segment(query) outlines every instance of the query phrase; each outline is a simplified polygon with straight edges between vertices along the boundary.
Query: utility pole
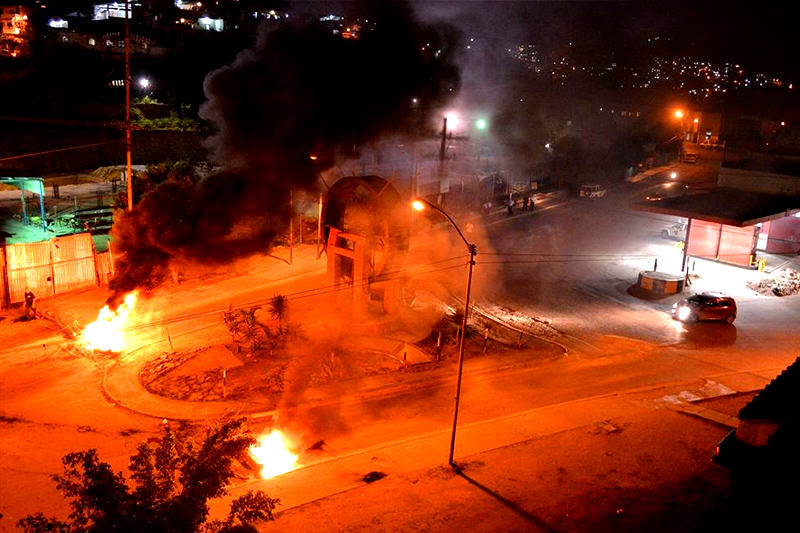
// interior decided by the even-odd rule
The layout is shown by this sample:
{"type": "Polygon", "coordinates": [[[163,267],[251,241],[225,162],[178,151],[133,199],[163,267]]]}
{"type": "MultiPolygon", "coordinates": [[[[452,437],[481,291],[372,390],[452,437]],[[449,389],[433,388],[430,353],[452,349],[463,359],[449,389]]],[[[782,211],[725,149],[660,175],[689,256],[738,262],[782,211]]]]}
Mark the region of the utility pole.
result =
{"type": "Polygon", "coordinates": [[[131,82],[130,65],[130,33],[129,29],[130,7],[129,0],[125,0],[124,44],[125,78],[124,82],[125,90],[125,135],[126,157],[127,197],[127,208],[129,212],[133,207],[133,191],[132,186],[133,178],[132,174],[131,147],[131,112],[130,89],[131,82]]]}
{"type": "Polygon", "coordinates": [[[324,245],[322,216],[323,206],[323,196],[320,192],[318,203],[318,220],[317,229],[318,233],[317,238],[317,259],[321,258],[322,248],[324,245]]]}
{"type": "Polygon", "coordinates": [[[461,333],[459,344],[457,380],[454,402],[453,421],[448,461],[448,464],[455,469],[459,469],[454,460],[454,456],[459,405],[460,401],[464,358],[464,348],[470,301],[472,276],[475,263],[475,257],[477,253],[476,245],[467,242],[468,250],[470,255],[469,259],[465,298],[465,305],[462,318],[461,333]]]}
{"type": "Polygon", "coordinates": [[[446,145],[447,120],[446,115],[443,119],[443,125],[441,137],[441,141],[439,157],[441,165],[443,166],[445,157],[446,145]]]}
{"type": "Polygon", "coordinates": [[[693,218],[689,217],[686,227],[686,232],[683,241],[683,249],[682,266],[681,271],[685,273],[687,266],[688,254],[689,234],[691,230],[691,224],[693,218]]]}
{"type": "Polygon", "coordinates": [[[289,264],[291,265],[293,262],[293,251],[294,237],[293,233],[294,231],[294,212],[293,193],[293,189],[290,189],[289,202],[290,214],[289,237],[289,264]]]}

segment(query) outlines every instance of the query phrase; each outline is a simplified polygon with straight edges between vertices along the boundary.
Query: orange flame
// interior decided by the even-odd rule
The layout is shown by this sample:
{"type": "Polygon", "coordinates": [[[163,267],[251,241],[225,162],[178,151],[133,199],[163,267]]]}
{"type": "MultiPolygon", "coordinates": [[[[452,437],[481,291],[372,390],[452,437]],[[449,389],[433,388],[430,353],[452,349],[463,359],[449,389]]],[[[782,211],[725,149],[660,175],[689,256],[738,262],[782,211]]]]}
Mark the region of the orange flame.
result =
{"type": "Polygon", "coordinates": [[[258,438],[258,444],[251,446],[249,450],[251,454],[261,465],[261,470],[260,474],[262,478],[270,478],[290,471],[295,469],[299,466],[297,462],[298,455],[294,454],[290,449],[291,444],[283,433],[279,430],[274,430],[267,435],[263,435],[258,438]]]}
{"type": "Polygon", "coordinates": [[[80,344],[87,350],[95,350],[121,352],[125,345],[122,330],[137,299],[136,292],[132,292],[125,295],[122,303],[113,312],[107,304],[99,311],[97,320],[87,325],[83,331],[79,339],[80,344]]]}

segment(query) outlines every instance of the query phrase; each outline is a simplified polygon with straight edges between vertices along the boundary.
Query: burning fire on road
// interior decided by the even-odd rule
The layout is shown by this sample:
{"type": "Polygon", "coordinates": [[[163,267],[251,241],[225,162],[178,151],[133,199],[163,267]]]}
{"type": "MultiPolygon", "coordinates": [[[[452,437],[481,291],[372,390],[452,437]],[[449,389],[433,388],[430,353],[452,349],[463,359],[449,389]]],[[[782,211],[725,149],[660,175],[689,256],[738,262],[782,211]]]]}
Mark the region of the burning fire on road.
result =
{"type": "Polygon", "coordinates": [[[291,444],[285,435],[279,430],[274,430],[267,434],[262,434],[258,439],[258,444],[250,447],[249,451],[252,456],[259,464],[261,468],[259,473],[261,478],[270,478],[294,470],[300,466],[297,462],[299,456],[291,451],[291,444]]]}
{"type": "Polygon", "coordinates": [[[99,311],[97,320],[87,325],[79,337],[78,342],[84,349],[89,350],[120,352],[125,348],[124,336],[122,331],[137,300],[137,293],[133,291],[125,295],[121,304],[113,312],[107,304],[99,311]]]}

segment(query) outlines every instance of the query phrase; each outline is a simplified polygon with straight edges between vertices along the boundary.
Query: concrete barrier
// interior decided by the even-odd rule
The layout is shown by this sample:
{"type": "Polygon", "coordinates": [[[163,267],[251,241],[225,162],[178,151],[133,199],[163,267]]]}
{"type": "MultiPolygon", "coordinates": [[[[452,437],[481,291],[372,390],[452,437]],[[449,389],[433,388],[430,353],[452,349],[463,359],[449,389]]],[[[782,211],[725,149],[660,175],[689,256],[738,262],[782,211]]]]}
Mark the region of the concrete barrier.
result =
{"type": "Polygon", "coordinates": [[[680,293],[683,289],[685,280],[683,275],[671,274],[663,272],[653,271],[641,271],[638,276],[638,285],[641,289],[657,295],[667,295],[680,293]]]}

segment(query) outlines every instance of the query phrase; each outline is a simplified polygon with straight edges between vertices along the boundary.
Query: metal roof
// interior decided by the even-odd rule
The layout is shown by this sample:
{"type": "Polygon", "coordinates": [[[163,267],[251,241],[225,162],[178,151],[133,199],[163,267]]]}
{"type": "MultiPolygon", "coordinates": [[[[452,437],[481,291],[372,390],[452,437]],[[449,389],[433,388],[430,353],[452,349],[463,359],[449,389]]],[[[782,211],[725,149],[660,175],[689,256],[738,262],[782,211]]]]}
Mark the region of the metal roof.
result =
{"type": "Polygon", "coordinates": [[[800,402],[800,358],[798,358],[774,379],[746,405],[739,411],[739,420],[749,419],[778,420],[797,419],[800,402]]]}
{"type": "Polygon", "coordinates": [[[656,201],[635,202],[631,207],[635,210],[690,218],[740,227],[752,226],[758,223],[782,218],[800,212],[800,197],[753,192],[730,188],[717,188],[707,192],[666,198],[656,201]]]}

